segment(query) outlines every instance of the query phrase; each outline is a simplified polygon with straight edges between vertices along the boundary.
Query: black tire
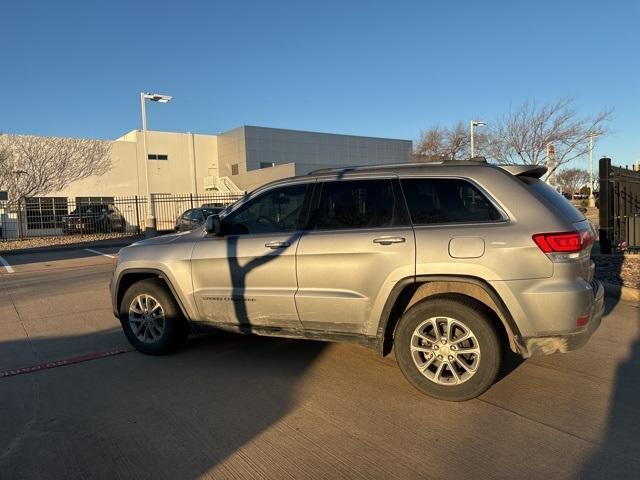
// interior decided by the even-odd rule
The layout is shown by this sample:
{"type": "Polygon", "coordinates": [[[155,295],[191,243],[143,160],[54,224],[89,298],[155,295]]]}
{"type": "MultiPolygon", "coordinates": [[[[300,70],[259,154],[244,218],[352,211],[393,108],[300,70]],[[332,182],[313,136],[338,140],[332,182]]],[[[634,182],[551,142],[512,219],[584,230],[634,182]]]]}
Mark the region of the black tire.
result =
{"type": "MultiPolygon", "coordinates": [[[[174,298],[162,280],[154,278],[141,280],[130,286],[124,294],[119,310],[119,316],[125,335],[132,346],[142,353],[153,355],[160,355],[172,352],[183,345],[188,335],[188,324],[174,298]],[[134,327],[140,323],[130,321],[129,310],[132,303],[139,295],[147,295],[154,299],[160,304],[164,314],[163,328],[157,339],[150,339],[143,341],[135,334],[134,327]]],[[[159,330],[154,328],[153,332],[156,336],[159,330]]]]}
{"type": "MultiPolygon", "coordinates": [[[[394,336],[394,349],[397,362],[403,374],[411,384],[423,393],[439,399],[451,401],[462,401],[474,398],[485,392],[495,381],[500,368],[502,353],[501,341],[488,312],[484,305],[464,299],[440,297],[425,300],[415,305],[405,312],[398,324],[394,336]],[[425,321],[439,316],[444,327],[444,317],[454,319],[472,332],[475,336],[479,350],[479,356],[468,355],[458,360],[460,352],[449,352],[449,342],[446,347],[447,357],[454,359],[451,363],[433,358],[433,364],[429,364],[432,355],[438,358],[436,350],[430,350],[441,346],[439,342],[427,342],[417,339],[420,343],[419,348],[426,344],[428,353],[418,352],[412,354],[411,347],[415,330],[425,321]],[[474,371],[465,381],[457,384],[451,369],[455,368],[461,377],[469,374],[459,362],[470,358],[468,365],[477,361],[474,371]],[[422,362],[420,366],[429,365],[425,370],[428,374],[445,381],[451,381],[451,385],[438,383],[421,373],[416,362],[422,362]],[[446,364],[442,367],[441,374],[437,375],[438,368],[441,363],[446,364]]],[[[458,345],[454,348],[458,349],[473,345],[473,339],[458,345]]],[[[455,326],[454,330],[459,333],[461,339],[463,330],[455,326]]],[[[430,322],[426,327],[428,332],[434,332],[430,322]]]]}

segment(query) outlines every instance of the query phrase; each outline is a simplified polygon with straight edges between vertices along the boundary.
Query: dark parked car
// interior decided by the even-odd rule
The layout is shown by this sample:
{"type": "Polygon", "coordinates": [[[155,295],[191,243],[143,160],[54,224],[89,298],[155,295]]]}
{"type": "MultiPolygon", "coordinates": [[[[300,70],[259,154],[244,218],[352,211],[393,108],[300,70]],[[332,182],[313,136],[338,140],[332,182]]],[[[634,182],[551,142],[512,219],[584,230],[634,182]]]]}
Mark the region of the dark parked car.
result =
{"type": "Polygon", "coordinates": [[[78,205],[76,209],[69,214],[62,217],[62,229],[65,234],[81,233],[118,232],[125,232],[126,224],[125,218],[115,205],[110,203],[91,203],[78,205]]]}
{"type": "Polygon", "coordinates": [[[185,212],[176,219],[175,230],[177,232],[191,230],[203,224],[208,216],[220,213],[223,209],[222,207],[208,207],[206,208],[195,208],[186,210],[185,212]]]}

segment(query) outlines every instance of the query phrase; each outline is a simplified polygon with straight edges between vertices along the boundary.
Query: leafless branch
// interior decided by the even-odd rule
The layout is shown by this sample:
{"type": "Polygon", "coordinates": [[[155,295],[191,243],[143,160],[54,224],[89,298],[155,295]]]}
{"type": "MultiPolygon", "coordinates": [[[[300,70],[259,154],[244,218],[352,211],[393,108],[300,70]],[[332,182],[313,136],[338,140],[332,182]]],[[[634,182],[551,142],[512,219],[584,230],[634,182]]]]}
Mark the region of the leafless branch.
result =
{"type": "Polygon", "coordinates": [[[534,102],[528,101],[492,123],[490,134],[489,145],[486,150],[487,156],[498,163],[508,164],[521,163],[537,165],[545,164],[547,160],[547,146],[552,143],[555,148],[555,165],[551,168],[555,170],[571,161],[588,153],[590,135],[596,137],[607,133],[607,123],[611,120],[612,110],[605,110],[592,117],[579,117],[573,98],[565,97],[556,102],[539,106],[534,102]]]}
{"type": "Polygon", "coordinates": [[[22,198],[43,195],[64,189],[71,183],[95,175],[102,175],[111,168],[111,142],[88,139],[75,139],[6,134],[0,136],[0,183],[9,193],[10,200],[14,202],[22,198]]]}

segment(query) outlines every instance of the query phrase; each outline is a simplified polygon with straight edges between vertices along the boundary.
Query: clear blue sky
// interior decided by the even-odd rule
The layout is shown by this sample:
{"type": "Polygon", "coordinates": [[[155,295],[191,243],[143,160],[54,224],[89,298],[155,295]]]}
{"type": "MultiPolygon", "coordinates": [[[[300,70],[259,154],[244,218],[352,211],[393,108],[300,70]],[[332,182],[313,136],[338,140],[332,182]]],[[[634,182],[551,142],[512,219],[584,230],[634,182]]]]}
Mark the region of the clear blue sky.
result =
{"type": "Polygon", "coordinates": [[[417,139],[420,131],[434,124],[445,125],[472,118],[489,119],[530,98],[544,103],[571,94],[584,115],[614,107],[613,133],[598,143],[595,155],[608,154],[622,165],[640,158],[640,5],[638,1],[354,1],[222,1],[39,1],[4,1],[0,9],[0,131],[78,137],[114,138],[140,126],[138,93],[143,90],[172,94],[176,98],[170,104],[149,106],[149,129],[217,133],[244,124],[377,136],[417,139]]]}

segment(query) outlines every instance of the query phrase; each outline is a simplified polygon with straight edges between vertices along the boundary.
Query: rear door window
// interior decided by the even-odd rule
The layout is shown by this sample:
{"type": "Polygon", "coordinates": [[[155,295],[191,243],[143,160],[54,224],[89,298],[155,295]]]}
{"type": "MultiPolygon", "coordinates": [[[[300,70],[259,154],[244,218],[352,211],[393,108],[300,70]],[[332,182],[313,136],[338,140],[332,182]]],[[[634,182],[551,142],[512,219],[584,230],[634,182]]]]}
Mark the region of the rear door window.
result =
{"type": "Polygon", "coordinates": [[[502,220],[502,215],[480,190],[468,181],[461,179],[411,178],[400,180],[413,224],[418,225],[449,223],[459,223],[492,222],[502,220]]]}
{"type": "Polygon", "coordinates": [[[311,215],[309,229],[314,230],[326,230],[359,229],[389,227],[397,225],[401,218],[397,208],[392,181],[388,179],[377,179],[373,180],[347,180],[319,183],[320,193],[318,202],[311,215]]]}

